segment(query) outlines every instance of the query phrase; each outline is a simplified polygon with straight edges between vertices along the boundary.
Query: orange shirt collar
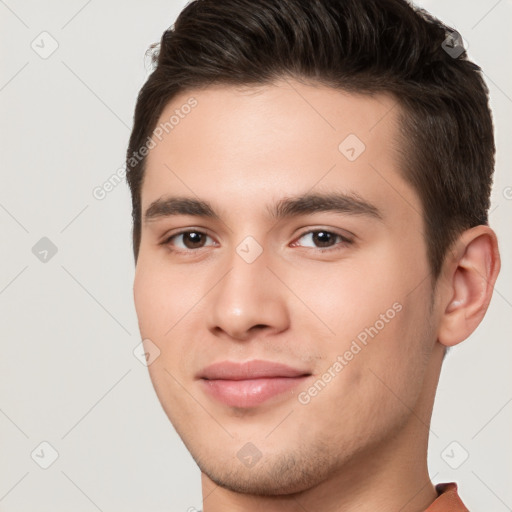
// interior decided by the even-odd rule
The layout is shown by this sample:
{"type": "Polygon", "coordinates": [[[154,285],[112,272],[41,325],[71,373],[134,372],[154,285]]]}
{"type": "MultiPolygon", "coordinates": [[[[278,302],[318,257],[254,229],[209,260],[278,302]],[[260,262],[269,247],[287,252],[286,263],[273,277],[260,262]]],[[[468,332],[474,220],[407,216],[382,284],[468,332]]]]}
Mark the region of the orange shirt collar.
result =
{"type": "Polygon", "coordinates": [[[459,497],[457,489],[457,485],[454,481],[449,483],[436,484],[436,490],[438,493],[438,498],[427,508],[425,512],[469,512],[459,497]]]}

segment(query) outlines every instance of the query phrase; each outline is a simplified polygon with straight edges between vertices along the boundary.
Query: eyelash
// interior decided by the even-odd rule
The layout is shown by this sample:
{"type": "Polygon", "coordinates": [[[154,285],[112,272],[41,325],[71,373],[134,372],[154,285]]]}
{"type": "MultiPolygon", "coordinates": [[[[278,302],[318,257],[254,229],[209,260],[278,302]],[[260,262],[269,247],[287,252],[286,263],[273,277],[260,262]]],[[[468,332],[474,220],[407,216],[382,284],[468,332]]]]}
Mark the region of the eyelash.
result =
{"type": "MultiPolygon", "coordinates": [[[[326,248],[310,248],[319,253],[335,252],[349,245],[353,244],[354,241],[338,233],[324,229],[315,229],[303,233],[296,239],[299,240],[308,234],[321,233],[326,233],[338,237],[341,241],[333,246],[326,248]]],[[[191,254],[205,248],[204,246],[196,249],[177,249],[171,246],[171,242],[173,239],[179,236],[190,233],[196,233],[212,238],[202,231],[193,229],[185,230],[173,234],[162,241],[159,245],[168,246],[172,252],[187,254],[191,254]]]]}

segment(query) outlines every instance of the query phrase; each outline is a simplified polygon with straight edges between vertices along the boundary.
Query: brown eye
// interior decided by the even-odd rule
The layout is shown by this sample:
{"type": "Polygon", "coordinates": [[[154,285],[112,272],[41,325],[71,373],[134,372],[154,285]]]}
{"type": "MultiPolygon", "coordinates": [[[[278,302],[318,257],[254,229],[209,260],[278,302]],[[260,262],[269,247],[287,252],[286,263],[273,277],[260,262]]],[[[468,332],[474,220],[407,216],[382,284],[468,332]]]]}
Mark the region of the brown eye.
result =
{"type": "Polygon", "coordinates": [[[331,245],[335,240],[337,236],[337,235],[334,234],[326,231],[318,231],[314,233],[312,237],[313,241],[321,247],[331,246],[331,245]]]}
{"type": "Polygon", "coordinates": [[[320,250],[324,249],[328,250],[331,249],[336,250],[337,248],[341,248],[352,243],[352,241],[340,234],[325,230],[313,230],[303,234],[298,240],[305,240],[310,242],[308,243],[303,242],[299,245],[306,247],[316,248],[320,250]]]}
{"type": "Polygon", "coordinates": [[[166,239],[163,243],[166,245],[170,245],[178,250],[190,250],[199,249],[205,246],[207,238],[211,238],[203,232],[190,230],[188,231],[183,231],[179,233],[173,235],[166,239]]]}
{"type": "Polygon", "coordinates": [[[203,246],[205,238],[205,235],[201,233],[191,231],[193,232],[187,232],[182,234],[183,236],[183,242],[186,247],[190,249],[198,248],[203,246]]]}

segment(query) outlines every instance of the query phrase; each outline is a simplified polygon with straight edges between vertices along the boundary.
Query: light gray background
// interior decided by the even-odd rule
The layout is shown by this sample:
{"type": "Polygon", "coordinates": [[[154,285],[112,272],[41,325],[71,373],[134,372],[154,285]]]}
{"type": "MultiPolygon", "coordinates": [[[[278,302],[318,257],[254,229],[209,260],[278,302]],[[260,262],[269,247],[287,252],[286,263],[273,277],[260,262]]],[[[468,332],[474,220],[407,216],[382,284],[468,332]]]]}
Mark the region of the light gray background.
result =
{"type": "MultiPolygon", "coordinates": [[[[200,473],[160,407],[145,368],[131,352],[140,341],[132,294],[134,266],[132,257],[129,190],[124,181],[100,201],[91,194],[123,166],[136,96],[150,69],[144,52],[173,21],[186,2],[171,0],[134,1],[64,0],[0,0],[1,61],[0,68],[1,167],[0,210],[1,240],[0,291],[1,336],[0,379],[0,512],[186,511],[201,507],[200,473]],[[42,237],[48,237],[58,248],[56,255],[43,264],[31,250],[42,237]],[[41,442],[50,442],[59,456],[47,470],[40,467],[52,454],[41,442]],[[31,48],[32,41],[40,53],[51,50],[52,38],[59,44],[55,52],[45,60],[31,48]]],[[[503,267],[487,317],[472,336],[449,355],[444,366],[433,417],[429,457],[430,474],[434,482],[457,481],[464,500],[471,510],[512,511],[512,446],[509,433],[512,425],[511,346],[512,285],[510,226],[512,211],[512,180],[510,150],[512,127],[512,79],[510,69],[512,2],[508,0],[425,0],[422,5],[464,34],[471,58],[484,67],[495,117],[498,152],[491,221],[500,239],[503,267]]]]}

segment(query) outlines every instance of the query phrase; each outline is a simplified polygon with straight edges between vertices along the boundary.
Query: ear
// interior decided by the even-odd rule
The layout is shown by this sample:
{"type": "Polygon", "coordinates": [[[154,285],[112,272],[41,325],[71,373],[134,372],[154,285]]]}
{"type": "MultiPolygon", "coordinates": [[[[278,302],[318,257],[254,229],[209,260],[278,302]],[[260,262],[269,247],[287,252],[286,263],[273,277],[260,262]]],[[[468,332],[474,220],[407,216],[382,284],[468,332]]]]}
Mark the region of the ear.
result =
{"type": "Polygon", "coordinates": [[[477,328],[487,311],[500,268],[500,259],[497,238],[495,233],[489,226],[479,225],[463,232],[453,246],[452,251],[447,256],[443,271],[443,286],[440,298],[441,312],[441,319],[438,329],[438,341],[443,345],[448,347],[453,346],[463,341],[477,328]]]}

